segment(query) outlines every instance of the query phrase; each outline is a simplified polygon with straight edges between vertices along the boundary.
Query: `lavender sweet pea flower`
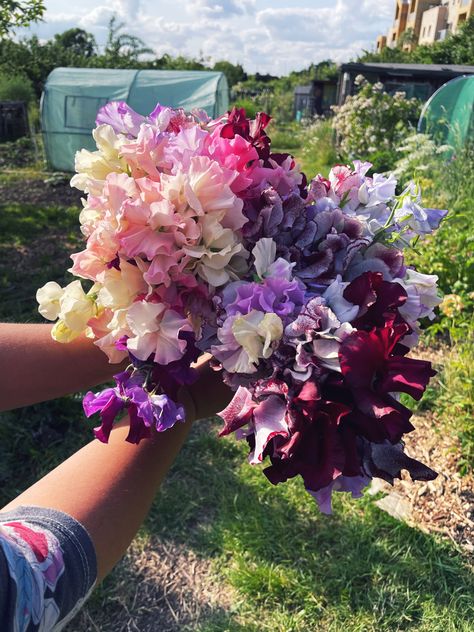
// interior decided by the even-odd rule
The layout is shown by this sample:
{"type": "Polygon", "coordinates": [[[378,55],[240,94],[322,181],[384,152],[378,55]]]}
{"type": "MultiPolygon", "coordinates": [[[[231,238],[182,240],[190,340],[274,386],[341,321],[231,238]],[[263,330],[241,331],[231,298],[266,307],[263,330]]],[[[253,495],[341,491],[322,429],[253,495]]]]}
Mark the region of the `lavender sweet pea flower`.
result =
{"type": "Polygon", "coordinates": [[[158,432],[162,432],[170,428],[178,421],[185,421],[185,415],[184,408],[180,405],[178,405],[166,395],[162,394],[163,395],[151,395],[150,400],[153,408],[153,412],[155,423],[155,427],[158,432]]]}
{"type": "Polygon", "coordinates": [[[373,178],[367,178],[360,188],[359,187],[358,197],[361,204],[367,207],[371,207],[383,203],[385,204],[394,198],[397,182],[396,178],[392,174],[387,178],[381,174],[375,174],[373,178]]]}
{"type": "Polygon", "coordinates": [[[448,214],[447,210],[424,208],[415,200],[406,198],[403,203],[402,207],[395,211],[394,219],[400,227],[408,227],[417,235],[429,234],[438,228],[442,220],[448,214]]]}
{"type": "Polygon", "coordinates": [[[107,124],[111,126],[115,132],[131,137],[137,137],[141,124],[145,121],[145,117],[137,113],[133,110],[123,101],[114,101],[107,104],[99,109],[96,119],[96,125],[107,124]]]}
{"type": "Polygon", "coordinates": [[[364,475],[356,476],[347,476],[341,475],[336,478],[327,486],[317,491],[307,490],[313,497],[316,501],[322,513],[330,515],[332,512],[332,492],[349,492],[352,494],[352,498],[361,498],[363,489],[370,483],[371,479],[370,477],[364,475]]]}

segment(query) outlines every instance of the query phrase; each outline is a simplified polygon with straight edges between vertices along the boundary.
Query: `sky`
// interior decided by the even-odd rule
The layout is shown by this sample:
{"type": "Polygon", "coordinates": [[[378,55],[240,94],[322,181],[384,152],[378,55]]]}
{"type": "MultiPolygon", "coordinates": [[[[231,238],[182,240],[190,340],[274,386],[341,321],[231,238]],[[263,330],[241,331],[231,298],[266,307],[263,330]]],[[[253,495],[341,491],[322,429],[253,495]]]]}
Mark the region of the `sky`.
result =
{"type": "Polygon", "coordinates": [[[36,33],[43,40],[69,28],[78,26],[94,34],[99,45],[105,44],[109,19],[114,14],[127,25],[124,31],[140,36],[157,54],[184,55],[194,57],[202,55],[211,61],[224,60],[243,64],[245,71],[283,75],[329,58],[339,62],[349,61],[364,49],[374,49],[377,35],[387,31],[393,18],[396,0],[251,0],[84,0],[75,3],[62,0],[46,0],[46,20],[17,35],[36,33]]]}

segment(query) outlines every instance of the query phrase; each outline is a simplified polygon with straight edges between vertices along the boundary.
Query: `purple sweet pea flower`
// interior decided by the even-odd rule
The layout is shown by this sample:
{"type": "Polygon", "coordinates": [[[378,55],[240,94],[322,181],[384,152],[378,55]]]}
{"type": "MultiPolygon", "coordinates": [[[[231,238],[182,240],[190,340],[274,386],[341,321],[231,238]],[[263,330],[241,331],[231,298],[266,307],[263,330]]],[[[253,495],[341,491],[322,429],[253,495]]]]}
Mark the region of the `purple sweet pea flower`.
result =
{"type": "Polygon", "coordinates": [[[269,313],[274,313],[283,318],[290,315],[303,304],[305,294],[303,285],[298,279],[288,280],[282,277],[268,277],[261,283],[236,282],[230,285],[224,290],[223,300],[227,315],[248,314],[252,309],[269,313]]]}
{"type": "Polygon", "coordinates": [[[145,117],[137,113],[133,110],[123,101],[114,101],[107,104],[99,109],[96,119],[96,125],[106,124],[111,125],[115,132],[136,138],[140,129],[141,124],[145,121],[145,117]]]}
{"type": "Polygon", "coordinates": [[[104,443],[107,443],[115,420],[117,416],[125,407],[125,402],[117,388],[110,388],[96,394],[89,391],[83,399],[83,406],[85,414],[88,418],[99,411],[101,420],[101,426],[94,428],[93,432],[97,439],[104,443]]]}
{"type": "Polygon", "coordinates": [[[89,417],[95,413],[100,413],[102,425],[94,430],[94,434],[100,441],[107,443],[115,420],[118,414],[125,409],[129,412],[130,430],[126,440],[129,442],[138,444],[142,439],[150,436],[152,426],[159,432],[172,427],[178,421],[184,421],[184,408],[176,404],[166,395],[159,395],[151,394],[146,390],[147,376],[145,370],[135,369],[132,373],[128,370],[114,376],[117,384],[116,388],[109,388],[97,394],[90,392],[84,398],[83,405],[86,416],[89,417]]]}

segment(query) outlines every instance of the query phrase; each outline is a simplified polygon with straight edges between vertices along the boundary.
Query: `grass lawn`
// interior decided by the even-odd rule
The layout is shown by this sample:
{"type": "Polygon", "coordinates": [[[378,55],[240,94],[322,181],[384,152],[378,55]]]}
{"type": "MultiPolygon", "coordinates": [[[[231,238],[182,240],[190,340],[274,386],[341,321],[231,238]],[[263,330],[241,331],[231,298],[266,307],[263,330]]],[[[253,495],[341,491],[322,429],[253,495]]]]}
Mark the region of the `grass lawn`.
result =
{"type": "MultiPolygon", "coordinates": [[[[418,632],[466,632],[474,629],[474,577],[468,561],[451,542],[409,527],[384,514],[369,496],[355,502],[338,496],[333,517],[322,516],[298,479],[278,487],[271,486],[258,468],[246,464],[246,446],[231,439],[218,439],[216,420],[198,422],[166,481],[130,553],[96,592],[85,609],[67,629],[76,632],[195,630],[200,632],[275,631],[287,632],[342,631],[358,632],[412,630],[418,632]],[[194,579],[187,581],[193,567],[197,569],[194,579]]],[[[0,319],[36,321],[34,294],[38,286],[49,280],[64,281],[68,252],[77,247],[79,235],[77,224],[78,208],[38,203],[31,205],[7,199],[6,193],[0,206],[0,319]]],[[[90,432],[81,412],[80,395],[0,415],[0,501],[7,501],[89,439],[90,432]]],[[[0,180],[4,193],[14,184],[6,178],[0,180]]]]}

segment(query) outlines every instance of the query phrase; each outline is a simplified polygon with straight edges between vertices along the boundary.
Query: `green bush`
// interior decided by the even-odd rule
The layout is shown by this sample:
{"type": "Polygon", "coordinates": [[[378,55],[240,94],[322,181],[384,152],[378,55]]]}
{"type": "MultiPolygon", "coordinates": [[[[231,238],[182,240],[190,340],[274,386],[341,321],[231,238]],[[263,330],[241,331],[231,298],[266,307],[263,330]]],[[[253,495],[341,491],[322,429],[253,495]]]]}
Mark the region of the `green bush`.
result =
{"type": "Polygon", "coordinates": [[[23,101],[28,104],[31,103],[35,100],[35,93],[31,81],[26,77],[22,75],[14,75],[0,74],[0,101],[23,101]]]}
{"type": "Polygon", "coordinates": [[[335,115],[333,122],[333,127],[337,135],[338,150],[342,158],[346,160],[360,159],[373,161],[376,170],[388,170],[392,168],[398,157],[395,149],[402,143],[405,138],[413,133],[413,126],[418,119],[420,111],[420,103],[415,99],[407,99],[404,92],[397,92],[393,96],[383,91],[382,83],[371,84],[364,77],[360,76],[355,79],[360,91],[356,95],[348,97],[343,105],[334,107],[335,115]]]}
{"type": "Polygon", "coordinates": [[[255,101],[248,98],[244,99],[240,99],[234,102],[232,105],[237,108],[241,108],[245,109],[247,117],[254,118],[259,109],[255,101]]]}

